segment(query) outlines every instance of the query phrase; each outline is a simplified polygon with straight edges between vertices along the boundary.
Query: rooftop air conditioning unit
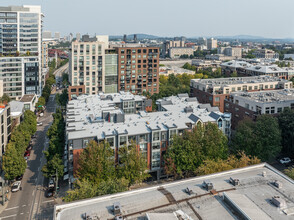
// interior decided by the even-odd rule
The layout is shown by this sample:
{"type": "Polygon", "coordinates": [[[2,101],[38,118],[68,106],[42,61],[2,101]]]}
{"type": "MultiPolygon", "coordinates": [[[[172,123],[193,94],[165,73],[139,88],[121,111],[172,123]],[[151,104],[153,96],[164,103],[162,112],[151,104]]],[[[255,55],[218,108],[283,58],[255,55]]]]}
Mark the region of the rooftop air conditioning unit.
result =
{"type": "Polygon", "coordinates": [[[238,179],[234,179],[231,177],[230,176],[230,180],[229,180],[232,185],[236,186],[240,185],[240,180],[238,179]]]}
{"type": "Polygon", "coordinates": [[[121,206],[119,202],[114,202],[113,207],[114,216],[115,214],[116,216],[121,214],[121,206]]]}
{"type": "Polygon", "coordinates": [[[204,180],[202,185],[204,189],[205,188],[208,192],[209,191],[213,189],[213,185],[212,182],[211,182],[208,180],[204,180]]]}

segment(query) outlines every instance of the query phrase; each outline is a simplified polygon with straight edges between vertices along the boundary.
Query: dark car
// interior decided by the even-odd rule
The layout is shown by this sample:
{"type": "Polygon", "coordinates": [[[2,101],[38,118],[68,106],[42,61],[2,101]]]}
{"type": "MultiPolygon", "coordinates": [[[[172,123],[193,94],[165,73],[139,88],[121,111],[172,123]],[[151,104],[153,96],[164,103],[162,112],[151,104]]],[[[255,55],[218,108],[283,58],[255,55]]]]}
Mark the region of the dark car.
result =
{"type": "Polygon", "coordinates": [[[30,155],[30,150],[26,150],[25,154],[24,155],[25,157],[29,157],[30,155]]]}
{"type": "Polygon", "coordinates": [[[19,181],[23,179],[23,175],[18,176],[16,177],[16,181],[19,181]]]}
{"type": "Polygon", "coordinates": [[[34,146],[30,145],[25,149],[28,151],[32,150],[32,147],[34,146]]]}
{"type": "Polygon", "coordinates": [[[36,134],[35,134],[31,136],[33,137],[31,138],[36,138],[36,134]]]}
{"type": "Polygon", "coordinates": [[[49,188],[46,192],[45,196],[48,198],[54,196],[54,188],[49,188]]]}

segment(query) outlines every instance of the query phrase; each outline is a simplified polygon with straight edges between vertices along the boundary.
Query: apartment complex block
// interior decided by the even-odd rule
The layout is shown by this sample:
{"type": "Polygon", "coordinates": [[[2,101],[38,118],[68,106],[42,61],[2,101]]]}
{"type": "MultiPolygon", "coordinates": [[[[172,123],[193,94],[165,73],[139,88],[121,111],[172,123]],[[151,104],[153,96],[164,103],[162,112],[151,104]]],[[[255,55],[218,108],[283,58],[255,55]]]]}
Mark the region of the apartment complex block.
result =
{"type": "Polygon", "coordinates": [[[211,38],[209,39],[207,39],[207,49],[210,50],[216,49],[218,47],[217,40],[218,39],[211,38]]]}
{"type": "Polygon", "coordinates": [[[236,47],[219,47],[218,50],[218,54],[224,54],[226,56],[231,57],[231,59],[235,59],[242,58],[242,48],[236,47]]]}
{"type": "Polygon", "coordinates": [[[135,94],[141,94],[144,92],[148,92],[151,94],[159,92],[159,47],[117,47],[118,59],[118,91],[129,91],[135,94]]]}
{"type": "Polygon", "coordinates": [[[42,15],[40,6],[10,6],[8,7],[0,7],[0,53],[3,57],[0,58],[0,79],[2,79],[4,83],[4,93],[9,94],[13,99],[17,99],[26,94],[35,94],[40,95],[42,90],[42,80],[41,59],[42,35],[41,37],[42,29],[42,15]]]}
{"type": "Polygon", "coordinates": [[[159,108],[159,112],[145,112],[152,109],[152,101],[143,96],[134,95],[122,92],[114,94],[107,94],[92,96],[80,96],[68,103],[67,107],[66,124],[66,144],[68,161],[64,162],[68,165],[69,170],[74,172],[76,168],[79,154],[91,139],[98,142],[106,140],[114,151],[115,162],[119,163],[119,157],[118,150],[120,146],[127,145],[134,142],[140,152],[147,158],[148,166],[151,172],[157,177],[159,176],[163,160],[163,156],[168,146],[172,141],[173,135],[182,133],[186,130],[191,130],[198,124],[204,124],[209,122],[216,123],[220,129],[227,135],[230,136],[230,124],[231,116],[229,113],[223,114],[216,108],[209,105],[200,105],[195,98],[189,98],[188,94],[184,94],[159,100],[157,102],[159,108]]]}
{"type": "Polygon", "coordinates": [[[105,49],[107,48],[107,44],[105,42],[97,41],[96,37],[93,39],[87,39],[87,41],[79,42],[78,41],[72,42],[72,46],[71,51],[69,57],[69,83],[73,86],[85,85],[87,95],[88,94],[97,94],[100,92],[105,92],[105,49]]]}
{"type": "Polygon", "coordinates": [[[1,134],[0,141],[0,148],[1,146],[0,155],[0,160],[2,163],[2,156],[5,151],[6,145],[7,145],[10,138],[11,132],[11,121],[10,110],[10,106],[8,105],[0,104],[0,136],[1,134]]]}
{"type": "Polygon", "coordinates": [[[243,120],[246,116],[254,120],[258,115],[265,114],[278,114],[282,112],[285,108],[294,109],[294,89],[284,89],[282,90],[267,91],[249,92],[251,93],[245,92],[240,92],[232,93],[228,100],[225,100],[225,111],[228,111],[232,113],[232,126],[233,130],[237,126],[239,121],[243,120]]]}
{"type": "Polygon", "coordinates": [[[209,103],[213,106],[219,107],[221,112],[225,112],[224,105],[224,100],[229,98],[232,92],[245,91],[249,92],[265,90],[286,89],[294,87],[291,81],[281,79],[277,77],[263,76],[255,76],[253,77],[245,77],[227,78],[205,79],[191,79],[190,89],[191,89],[190,95],[197,98],[200,103],[209,103]]]}
{"type": "Polygon", "coordinates": [[[275,59],[279,59],[279,54],[272,50],[266,49],[258,49],[256,50],[252,53],[257,58],[275,59]]]}
{"type": "Polygon", "coordinates": [[[281,68],[274,64],[258,64],[254,65],[244,61],[234,60],[233,60],[221,64],[222,72],[224,74],[229,75],[235,72],[239,75],[242,76],[256,76],[265,75],[269,76],[278,77],[282,79],[289,79],[293,77],[293,70],[290,68],[281,68]]]}
{"type": "Polygon", "coordinates": [[[40,95],[39,74],[39,61],[38,57],[31,56],[29,57],[0,57],[0,77],[3,81],[3,92],[8,95],[13,99],[19,100],[23,95],[28,94],[35,94],[40,95]]]}
{"type": "Polygon", "coordinates": [[[169,57],[173,59],[175,58],[179,58],[183,55],[187,55],[189,56],[194,55],[194,49],[189,47],[182,47],[184,48],[177,47],[179,48],[170,48],[169,51],[169,57]]]}

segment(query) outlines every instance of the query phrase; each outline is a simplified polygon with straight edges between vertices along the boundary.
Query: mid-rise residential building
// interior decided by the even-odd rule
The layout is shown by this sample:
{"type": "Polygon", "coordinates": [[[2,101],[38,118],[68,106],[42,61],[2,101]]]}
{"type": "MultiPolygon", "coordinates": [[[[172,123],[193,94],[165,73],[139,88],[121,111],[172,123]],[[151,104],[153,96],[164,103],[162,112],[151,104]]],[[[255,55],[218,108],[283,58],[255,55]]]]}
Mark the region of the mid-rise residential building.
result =
{"type": "Polygon", "coordinates": [[[58,40],[59,41],[61,37],[59,32],[55,32],[54,35],[54,39],[58,40]]]}
{"type": "Polygon", "coordinates": [[[173,59],[175,58],[179,58],[183,55],[187,55],[189,56],[194,55],[194,51],[196,51],[192,48],[188,47],[184,47],[180,48],[181,47],[177,47],[173,48],[170,48],[169,51],[169,57],[173,59]]]}
{"type": "Polygon", "coordinates": [[[216,49],[218,47],[217,43],[217,39],[211,38],[207,40],[207,49],[210,50],[216,49]]]}
{"type": "Polygon", "coordinates": [[[203,176],[198,176],[178,181],[168,182],[147,187],[134,189],[129,191],[82,200],[54,206],[53,220],[74,219],[81,219],[81,216],[91,219],[122,219],[171,220],[208,220],[223,219],[227,220],[242,219],[255,219],[269,220],[273,219],[288,220],[292,218],[294,202],[288,198],[293,198],[294,181],[283,173],[266,163],[262,163],[256,165],[235,169],[203,176]]]}
{"type": "Polygon", "coordinates": [[[168,40],[164,42],[163,47],[162,53],[164,56],[169,54],[169,50],[172,48],[181,48],[185,47],[185,38],[180,38],[182,39],[176,38],[173,40],[168,40]]]}
{"type": "Polygon", "coordinates": [[[192,65],[195,66],[197,71],[203,69],[210,69],[210,67],[212,71],[214,71],[218,68],[220,67],[221,61],[214,60],[214,61],[209,60],[193,59],[192,61],[192,65]]]}
{"type": "Polygon", "coordinates": [[[218,54],[224,54],[226,56],[231,57],[231,59],[237,59],[242,58],[242,48],[238,47],[219,47],[218,50],[218,54]]]}
{"type": "Polygon", "coordinates": [[[66,117],[66,144],[67,151],[65,164],[68,164],[68,170],[74,172],[77,166],[78,156],[82,150],[86,147],[89,141],[94,140],[98,142],[106,140],[114,151],[114,159],[118,163],[120,158],[118,149],[122,146],[131,144],[132,142],[136,144],[138,150],[146,157],[150,171],[155,177],[161,176],[162,159],[168,146],[172,141],[173,136],[177,134],[181,134],[186,130],[190,131],[197,125],[202,125],[209,122],[217,124],[219,128],[225,134],[230,136],[230,124],[231,117],[230,113],[220,113],[217,107],[212,107],[208,104],[204,105],[199,104],[195,98],[189,98],[188,94],[181,94],[177,96],[157,100],[158,112],[149,112],[152,108],[152,101],[143,96],[134,95],[130,93],[121,92],[113,94],[104,94],[88,96],[80,96],[73,100],[68,102],[66,117]]]}
{"type": "Polygon", "coordinates": [[[39,95],[41,94],[39,82],[40,82],[39,77],[39,61],[38,57],[32,56],[28,57],[0,57],[0,77],[3,81],[3,92],[8,95],[13,99],[19,100],[23,95],[28,94],[35,94],[39,95]]]}
{"type": "Polygon", "coordinates": [[[274,59],[279,59],[279,54],[272,50],[266,49],[258,49],[256,50],[252,53],[256,58],[259,58],[274,59]]]}
{"type": "Polygon", "coordinates": [[[0,104],[0,136],[1,134],[0,141],[0,148],[1,146],[0,155],[0,160],[2,164],[2,156],[5,151],[6,145],[7,145],[10,138],[11,132],[11,122],[10,111],[10,107],[8,103],[8,105],[0,104]]]}
{"type": "Polygon", "coordinates": [[[42,15],[40,6],[10,6],[8,7],[0,7],[0,54],[2,55],[0,63],[0,77],[4,82],[4,92],[16,99],[19,98],[25,94],[35,94],[40,95],[42,90],[42,71],[41,67],[42,35],[42,15]]]}
{"type": "Polygon", "coordinates": [[[44,68],[48,68],[48,59],[49,61],[48,56],[48,44],[46,42],[42,42],[42,48],[41,57],[42,55],[41,60],[41,67],[44,68]]]}
{"type": "Polygon", "coordinates": [[[78,96],[86,94],[85,89],[85,85],[81,85],[79,86],[69,86],[68,89],[68,99],[69,101],[73,99],[76,99],[78,96]]]}
{"type": "Polygon", "coordinates": [[[159,47],[117,47],[118,59],[118,91],[129,91],[135,94],[141,94],[144,92],[148,92],[151,94],[159,92],[159,47]]]}
{"type": "Polygon", "coordinates": [[[207,47],[207,39],[203,37],[199,37],[197,43],[199,44],[197,45],[202,45],[207,47]]]}
{"type": "Polygon", "coordinates": [[[105,42],[101,41],[97,41],[96,37],[92,38],[86,37],[82,39],[85,41],[76,41],[72,42],[71,50],[69,56],[69,81],[72,86],[78,86],[85,85],[86,94],[97,94],[100,92],[105,92],[105,50],[108,46],[105,42]]]}
{"type": "Polygon", "coordinates": [[[190,95],[197,98],[200,103],[209,103],[213,106],[218,106],[221,112],[225,112],[224,105],[224,100],[229,98],[231,93],[241,91],[245,91],[249,92],[265,90],[288,89],[293,87],[293,83],[290,81],[278,78],[279,77],[261,76],[256,76],[252,77],[244,77],[226,78],[204,79],[191,79],[190,89],[191,89],[190,95]]]}
{"type": "Polygon", "coordinates": [[[225,75],[229,76],[234,73],[234,72],[238,74],[238,76],[246,76],[246,68],[248,68],[252,66],[253,65],[249,63],[244,61],[234,60],[230,60],[232,61],[225,62],[220,65],[222,70],[222,74],[225,75]]]}
{"type": "Polygon", "coordinates": [[[81,34],[80,33],[76,33],[76,40],[79,41],[81,40],[81,34]]]}
{"type": "Polygon", "coordinates": [[[225,111],[228,111],[232,113],[232,128],[235,129],[239,122],[246,117],[248,117],[254,120],[258,115],[265,114],[278,114],[282,112],[285,108],[294,109],[294,89],[284,89],[282,90],[263,91],[253,92],[240,92],[232,93],[228,100],[225,100],[225,111]]]}
{"type": "Polygon", "coordinates": [[[38,98],[36,94],[31,94],[33,95],[24,95],[20,100],[20,102],[24,103],[24,111],[29,110],[33,112],[35,111],[35,107],[38,100],[38,98]]]}
{"type": "Polygon", "coordinates": [[[4,83],[3,85],[3,80],[0,80],[0,97],[2,97],[4,93],[3,92],[3,87],[4,83]]]}

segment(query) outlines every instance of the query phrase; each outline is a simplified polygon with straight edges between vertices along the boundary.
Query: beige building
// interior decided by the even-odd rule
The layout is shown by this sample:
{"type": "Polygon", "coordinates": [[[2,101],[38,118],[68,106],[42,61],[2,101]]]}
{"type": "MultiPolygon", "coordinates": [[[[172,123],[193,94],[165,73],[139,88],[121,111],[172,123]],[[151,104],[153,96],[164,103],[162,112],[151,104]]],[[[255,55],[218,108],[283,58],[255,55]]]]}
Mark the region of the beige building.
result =
{"type": "Polygon", "coordinates": [[[92,38],[82,36],[84,41],[78,41],[72,42],[71,50],[69,60],[69,81],[72,86],[76,86],[85,85],[85,90],[86,94],[97,94],[100,92],[105,92],[105,50],[108,46],[108,38],[106,42],[105,41],[106,37],[100,37],[103,41],[98,41],[96,37],[92,38]]]}
{"type": "Polygon", "coordinates": [[[3,95],[3,80],[0,80],[0,97],[4,96],[3,95]]]}
{"type": "Polygon", "coordinates": [[[257,49],[259,50],[255,50],[252,54],[258,58],[273,59],[279,59],[279,54],[272,50],[266,49],[257,49]]]}
{"type": "Polygon", "coordinates": [[[44,68],[48,68],[48,44],[46,42],[42,42],[41,58],[41,67],[44,68]]]}
{"type": "Polygon", "coordinates": [[[10,107],[11,106],[7,105],[0,104],[0,136],[1,134],[0,140],[0,144],[1,148],[0,153],[0,159],[2,162],[2,156],[5,151],[6,146],[8,142],[11,132],[11,124],[10,111],[10,107]]]}
{"type": "Polygon", "coordinates": [[[218,49],[218,54],[224,54],[225,56],[232,57],[232,59],[235,59],[242,58],[242,48],[236,47],[221,47],[219,48],[218,49]]]}
{"type": "Polygon", "coordinates": [[[211,38],[207,40],[207,48],[208,50],[212,50],[217,48],[217,40],[213,38],[211,38]]]}
{"type": "Polygon", "coordinates": [[[169,57],[172,58],[181,58],[179,57],[183,55],[187,55],[189,56],[194,54],[194,49],[192,48],[188,48],[182,47],[184,48],[170,48],[169,51],[169,57]]]}

